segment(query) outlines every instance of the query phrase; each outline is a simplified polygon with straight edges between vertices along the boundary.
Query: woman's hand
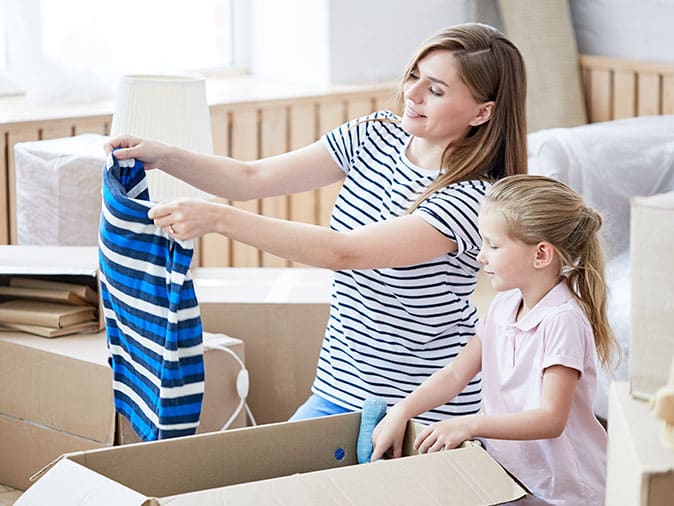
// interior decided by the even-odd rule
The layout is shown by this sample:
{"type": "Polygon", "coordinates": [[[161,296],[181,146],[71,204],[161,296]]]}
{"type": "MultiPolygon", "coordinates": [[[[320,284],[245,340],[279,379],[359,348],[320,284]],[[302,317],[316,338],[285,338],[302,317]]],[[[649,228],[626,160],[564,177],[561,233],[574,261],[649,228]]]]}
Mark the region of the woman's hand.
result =
{"type": "Polygon", "coordinates": [[[155,225],[162,228],[175,239],[184,240],[194,239],[208,233],[217,231],[218,220],[229,206],[208,201],[183,199],[156,205],[148,213],[148,217],[154,220],[155,225]]]}
{"type": "Polygon", "coordinates": [[[143,139],[129,135],[121,135],[111,139],[104,145],[104,149],[107,154],[111,153],[114,148],[120,148],[115,151],[115,157],[119,160],[134,158],[143,161],[146,170],[158,168],[166,157],[168,153],[169,147],[157,141],[143,139]]]}
{"type": "Polygon", "coordinates": [[[372,435],[373,451],[371,458],[372,463],[389,453],[394,459],[402,456],[402,445],[408,420],[400,411],[396,406],[393,406],[375,428],[372,435]]]}
{"type": "Polygon", "coordinates": [[[475,415],[468,415],[466,416],[459,416],[431,424],[422,430],[417,436],[414,443],[414,447],[421,453],[427,453],[456,448],[464,442],[475,437],[470,427],[475,415]]]}

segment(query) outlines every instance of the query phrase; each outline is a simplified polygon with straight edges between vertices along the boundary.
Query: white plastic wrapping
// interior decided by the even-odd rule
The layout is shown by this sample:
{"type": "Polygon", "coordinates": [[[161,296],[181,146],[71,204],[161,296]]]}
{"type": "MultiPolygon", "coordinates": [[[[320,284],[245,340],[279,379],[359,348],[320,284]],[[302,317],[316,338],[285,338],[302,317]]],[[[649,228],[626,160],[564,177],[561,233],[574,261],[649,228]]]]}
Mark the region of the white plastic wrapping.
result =
{"type": "Polygon", "coordinates": [[[36,245],[97,246],[99,221],[101,208],[101,175],[105,159],[104,144],[109,137],[96,134],[85,134],[77,136],[30,142],[16,143],[15,148],[17,236],[17,244],[36,245]]]}
{"type": "Polygon", "coordinates": [[[608,385],[612,379],[626,380],[628,376],[628,351],[630,320],[630,199],[635,196],[647,196],[674,190],[674,115],[647,116],[590,124],[572,128],[545,129],[528,135],[529,173],[551,176],[566,183],[584,196],[586,203],[603,214],[604,223],[601,237],[605,248],[607,281],[609,292],[608,311],[609,321],[623,349],[623,358],[613,377],[604,370],[599,373],[595,413],[603,418],[607,417],[608,385]]]}

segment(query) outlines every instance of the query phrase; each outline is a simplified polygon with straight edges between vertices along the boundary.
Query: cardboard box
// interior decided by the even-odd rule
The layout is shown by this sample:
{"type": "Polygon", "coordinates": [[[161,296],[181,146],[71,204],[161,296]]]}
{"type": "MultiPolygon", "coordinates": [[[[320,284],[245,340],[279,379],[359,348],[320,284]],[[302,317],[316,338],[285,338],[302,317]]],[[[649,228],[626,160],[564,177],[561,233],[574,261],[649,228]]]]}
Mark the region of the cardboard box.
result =
{"type": "MultiPolygon", "coordinates": [[[[362,465],[357,465],[356,444],[360,422],[360,412],[295,422],[288,422],[149,443],[69,454],[54,465],[17,501],[16,506],[52,504],[113,505],[257,505],[363,505],[454,504],[463,506],[497,504],[523,497],[525,492],[483,449],[477,446],[362,465]]],[[[408,426],[407,454],[414,426],[408,426]]]]}
{"type": "Polygon", "coordinates": [[[674,192],[647,197],[633,198],[631,202],[631,314],[629,354],[629,371],[631,394],[637,398],[650,399],[659,388],[667,384],[669,369],[674,353],[674,272],[670,267],[674,243],[674,192]]]}
{"type": "MultiPolygon", "coordinates": [[[[98,276],[98,248],[90,246],[86,247],[66,246],[36,246],[2,245],[0,249],[0,285],[7,285],[11,276],[25,276],[54,281],[74,283],[88,286],[99,293],[98,276]]],[[[100,294],[98,300],[98,330],[103,329],[105,325],[100,294]]]]}
{"type": "MultiPolygon", "coordinates": [[[[29,477],[63,453],[105,447],[139,440],[126,423],[118,426],[113,405],[112,372],[108,364],[105,333],[84,334],[48,339],[19,332],[0,332],[0,483],[23,490],[30,486],[29,477]]],[[[219,430],[237,407],[239,400],[236,390],[236,381],[240,367],[233,357],[222,351],[214,349],[205,352],[206,380],[204,401],[199,432],[219,430]]],[[[206,343],[228,347],[243,361],[243,343],[239,340],[224,336],[213,336],[206,343]]],[[[245,413],[241,412],[232,425],[237,428],[245,425],[245,413]]]]}
{"type": "Polygon", "coordinates": [[[195,290],[199,302],[204,330],[212,332],[220,332],[238,337],[245,342],[247,368],[250,372],[250,386],[249,405],[256,420],[259,424],[286,421],[309,396],[329,312],[332,271],[313,268],[197,268],[192,270],[195,290]]]}
{"type": "Polygon", "coordinates": [[[609,399],[608,439],[608,469],[607,474],[606,505],[617,506],[670,506],[674,497],[674,451],[664,446],[660,437],[661,427],[648,403],[631,397],[629,393],[629,386],[627,382],[613,382],[610,388],[609,399]]]}

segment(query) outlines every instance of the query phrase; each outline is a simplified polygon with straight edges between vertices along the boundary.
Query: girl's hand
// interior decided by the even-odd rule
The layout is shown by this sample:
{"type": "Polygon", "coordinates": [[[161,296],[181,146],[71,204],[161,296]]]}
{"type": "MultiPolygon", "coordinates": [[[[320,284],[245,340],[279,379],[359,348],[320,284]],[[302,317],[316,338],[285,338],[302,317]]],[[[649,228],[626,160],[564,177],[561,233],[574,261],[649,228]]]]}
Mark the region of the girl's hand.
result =
{"type": "Polygon", "coordinates": [[[371,458],[371,462],[378,460],[388,453],[394,458],[402,457],[402,444],[408,420],[394,405],[375,428],[372,435],[373,451],[371,458]]]}
{"type": "Polygon", "coordinates": [[[183,199],[157,205],[148,211],[148,217],[154,220],[155,225],[162,228],[172,237],[179,240],[187,240],[196,238],[210,232],[216,232],[218,220],[226,211],[229,206],[208,201],[183,199]]]}
{"type": "Polygon", "coordinates": [[[114,155],[119,160],[134,158],[143,161],[146,170],[158,168],[161,164],[161,161],[166,158],[168,151],[168,146],[157,141],[143,139],[129,135],[121,135],[111,139],[104,145],[104,149],[107,154],[111,153],[114,148],[120,148],[115,151],[114,155]]]}
{"type": "Polygon", "coordinates": [[[474,415],[459,416],[429,425],[420,432],[414,442],[414,447],[421,453],[435,452],[447,449],[452,449],[460,446],[463,442],[473,438],[474,436],[471,429],[471,421],[474,415]]]}

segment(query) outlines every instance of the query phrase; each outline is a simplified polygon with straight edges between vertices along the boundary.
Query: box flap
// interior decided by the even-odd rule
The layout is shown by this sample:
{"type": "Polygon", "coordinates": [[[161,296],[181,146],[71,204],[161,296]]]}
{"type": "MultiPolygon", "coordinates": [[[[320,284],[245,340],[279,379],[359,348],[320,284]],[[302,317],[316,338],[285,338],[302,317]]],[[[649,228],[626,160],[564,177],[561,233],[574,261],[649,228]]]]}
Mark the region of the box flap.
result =
{"type": "Polygon", "coordinates": [[[19,506],[43,506],[47,504],[72,504],[106,506],[137,506],[148,505],[152,502],[140,494],[93,471],[77,464],[67,459],[61,459],[39,480],[24,493],[14,505],[19,506]]]}
{"type": "Polygon", "coordinates": [[[32,485],[30,477],[65,453],[76,451],[84,451],[104,447],[104,444],[27,421],[0,414],[0,483],[11,486],[23,491],[32,485]]]}
{"type": "Polygon", "coordinates": [[[477,446],[449,451],[321,471],[223,488],[161,499],[160,504],[175,506],[185,506],[197,504],[222,505],[272,505],[277,506],[294,505],[358,505],[369,506],[375,504],[443,504],[450,496],[453,504],[464,506],[478,506],[498,504],[523,497],[525,493],[485,451],[477,446]]]}

